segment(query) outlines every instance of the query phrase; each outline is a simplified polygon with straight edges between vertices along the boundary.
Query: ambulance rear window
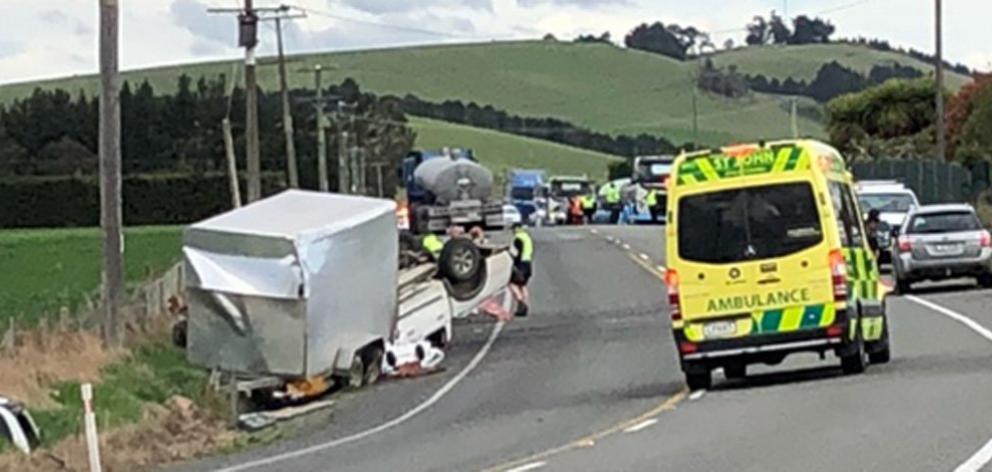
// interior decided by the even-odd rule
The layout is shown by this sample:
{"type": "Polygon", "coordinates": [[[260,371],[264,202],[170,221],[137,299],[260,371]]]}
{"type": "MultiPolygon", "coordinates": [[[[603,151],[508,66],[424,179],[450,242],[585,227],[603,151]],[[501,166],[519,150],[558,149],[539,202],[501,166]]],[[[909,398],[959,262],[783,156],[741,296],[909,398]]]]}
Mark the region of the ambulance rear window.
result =
{"type": "Polygon", "coordinates": [[[804,182],[732,189],[683,197],[679,201],[677,218],[679,255],[684,260],[707,263],[724,263],[780,257],[817,245],[823,238],[817,207],[811,186],[804,182]]]}

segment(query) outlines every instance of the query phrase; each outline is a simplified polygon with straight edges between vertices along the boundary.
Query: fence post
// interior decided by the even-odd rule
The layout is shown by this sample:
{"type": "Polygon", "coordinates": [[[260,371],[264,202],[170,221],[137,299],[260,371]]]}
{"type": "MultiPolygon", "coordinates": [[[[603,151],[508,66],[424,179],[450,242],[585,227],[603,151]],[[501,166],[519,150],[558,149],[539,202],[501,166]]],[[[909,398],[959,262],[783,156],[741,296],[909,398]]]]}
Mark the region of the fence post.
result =
{"type": "Polygon", "coordinates": [[[93,472],[101,472],[101,463],[99,449],[99,443],[96,420],[92,407],[92,384],[86,383],[81,386],[81,391],[84,408],[84,420],[90,471],[93,472]]]}

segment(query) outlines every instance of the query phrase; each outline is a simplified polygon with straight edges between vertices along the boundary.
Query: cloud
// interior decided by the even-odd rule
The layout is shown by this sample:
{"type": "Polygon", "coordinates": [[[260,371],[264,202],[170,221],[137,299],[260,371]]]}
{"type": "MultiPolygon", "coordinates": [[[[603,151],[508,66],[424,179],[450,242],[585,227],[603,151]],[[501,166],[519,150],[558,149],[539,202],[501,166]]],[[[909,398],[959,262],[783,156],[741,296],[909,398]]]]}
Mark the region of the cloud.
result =
{"type": "Polygon", "coordinates": [[[592,8],[607,5],[631,5],[631,0],[517,0],[519,5],[528,8],[544,5],[573,6],[584,8],[592,8]]]}
{"type": "Polygon", "coordinates": [[[12,40],[8,40],[0,39],[0,59],[2,59],[14,56],[23,52],[25,48],[23,43],[18,41],[12,40]]]}
{"type": "Polygon", "coordinates": [[[475,10],[493,11],[493,0],[343,0],[342,3],[354,9],[373,14],[398,13],[409,12],[437,7],[446,8],[465,8],[475,10]]]}
{"type": "Polygon", "coordinates": [[[85,22],[79,19],[70,16],[61,11],[52,9],[41,12],[39,16],[42,22],[60,29],[67,27],[71,28],[73,32],[76,36],[88,36],[93,34],[93,28],[85,22]]]}
{"type": "Polygon", "coordinates": [[[168,9],[173,23],[178,26],[193,34],[195,38],[189,51],[195,56],[202,56],[218,52],[231,45],[236,44],[237,38],[237,25],[234,15],[207,14],[208,6],[196,0],[175,0],[168,9]]]}

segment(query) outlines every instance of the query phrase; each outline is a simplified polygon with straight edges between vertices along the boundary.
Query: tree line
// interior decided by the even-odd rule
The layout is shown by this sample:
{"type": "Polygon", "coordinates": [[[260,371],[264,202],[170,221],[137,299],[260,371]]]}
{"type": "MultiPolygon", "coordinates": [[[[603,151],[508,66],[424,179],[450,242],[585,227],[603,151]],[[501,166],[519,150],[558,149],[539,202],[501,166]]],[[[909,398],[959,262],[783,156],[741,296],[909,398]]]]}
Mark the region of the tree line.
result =
{"type": "MultiPolygon", "coordinates": [[[[632,156],[650,154],[672,154],[677,152],[679,148],[666,138],[642,133],[635,136],[623,135],[615,136],[581,127],[559,118],[547,117],[524,117],[512,114],[489,105],[480,105],[474,102],[464,103],[459,100],[449,100],[439,103],[425,101],[412,94],[408,94],[402,97],[385,97],[385,101],[394,101],[399,109],[411,115],[435,119],[544,140],[620,156],[632,156]]],[[[686,143],[682,148],[692,148],[692,144],[686,143]]]]}
{"type": "MultiPolygon", "coordinates": [[[[223,172],[226,168],[221,122],[228,115],[231,119],[237,156],[244,156],[244,90],[240,87],[229,88],[226,77],[192,79],[182,74],[173,93],[159,95],[148,82],[122,84],[120,99],[122,116],[122,161],[124,174],[223,172]]],[[[81,93],[74,96],[62,89],[46,90],[38,88],[28,97],[0,107],[0,176],[94,175],[97,169],[98,99],[81,93]]],[[[350,142],[364,149],[376,161],[397,163],[413,144],[414,134],[406,125],[404,113],[392,104],[361,90],[353,80],[347,79],[340,84],[327,87],[324,93],[350,105],[348,114],[338,112],[332,104],[326,108],[332,119],[327,134],[331,160],[338,151],[338,132],[345,130],[358,139],[350,142]]],[[[259,90],[261,161],[263,171],[285,172],[285,146],[281,120],[281,101],[278,93],[259,90]]],[[[302,175],[314,187],[316,180],[316,124],[312,90],[291,90],[291,112],[295,119],[295,142],[302,175]]]]}

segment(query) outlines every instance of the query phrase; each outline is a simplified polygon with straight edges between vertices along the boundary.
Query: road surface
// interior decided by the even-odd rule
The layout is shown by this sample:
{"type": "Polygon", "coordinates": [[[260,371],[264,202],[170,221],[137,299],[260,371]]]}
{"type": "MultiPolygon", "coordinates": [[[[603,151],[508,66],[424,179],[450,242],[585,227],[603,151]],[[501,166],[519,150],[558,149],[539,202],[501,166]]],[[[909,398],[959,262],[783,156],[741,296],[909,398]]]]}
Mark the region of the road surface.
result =
{"type": "Polygon", "coordinates": [[[981,333],[983,327],[992,328],[992,293],[954,284],[931,288],[911,298],[897,297],[889,301],[894,361],[859,376],[841,376],[836,358],[821,362],[815,355],[791,358],[780,366],[752,368],[746,381],[728,382],[717,373],[712,391],[685,392],[671,338],[660,276],[664,269],[664,237],[660,227],[586,227],[534,230],[536,253],[532,316],[498,327],[483,319],[459,325],[445,373],[413,380],[383,383],[359,394],[341,395],[332,411],[312,415],[294,425],[297,436],[243,453],[181,465],[177,470],[384,471],[559,470],[563,471],[864,470],[918,471],[980,469],[992,447],[983,448],[992,435],[992,332],[981,333]]]}

